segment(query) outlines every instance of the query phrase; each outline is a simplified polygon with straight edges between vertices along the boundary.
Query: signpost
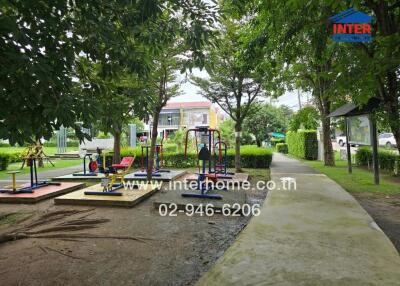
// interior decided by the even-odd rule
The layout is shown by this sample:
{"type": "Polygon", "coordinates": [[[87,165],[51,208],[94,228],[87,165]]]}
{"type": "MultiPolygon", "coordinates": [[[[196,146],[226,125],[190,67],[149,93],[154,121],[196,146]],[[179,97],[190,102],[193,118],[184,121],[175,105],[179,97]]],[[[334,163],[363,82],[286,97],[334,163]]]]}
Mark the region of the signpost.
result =
{"type": "Polygon", "coordinates": [[[374,183],[378,185],[380,180],[379,177],[379,170],[378,147],[376,121],[373,115],[374,110],[378,107],[380,102],[379,99],[371,98],[365,106],[361,107],[352,103],[348,103],[340,107],[331,113],[328,117],[345,117],[346,141],[346,147],[348,166],[348,173],[352,175],[352,170],[351,153],[350,148],[352,144],[363,146],[372,146],[374,177],[374,183]]]}

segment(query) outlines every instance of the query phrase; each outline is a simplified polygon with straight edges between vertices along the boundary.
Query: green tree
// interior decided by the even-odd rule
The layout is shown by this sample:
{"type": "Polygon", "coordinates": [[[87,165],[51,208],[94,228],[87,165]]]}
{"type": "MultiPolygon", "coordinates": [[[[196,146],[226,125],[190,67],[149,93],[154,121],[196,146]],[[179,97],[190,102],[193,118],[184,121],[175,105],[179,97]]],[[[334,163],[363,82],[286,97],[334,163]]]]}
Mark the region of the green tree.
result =
{"type": "Polygon", "coordinates": [[[344,79],[348,79],[348,83],[345,87],[355,102],[362,104],[367,102],[370,97],[376,97],[380,99],[382,103],[382,110],[378,113],[385,116],[378,121],[388,124],[396,140],[398,149],[400,152],[400,78],[399,74],[400,68],[400,49],[398,48],[400,44],[400,5],[398,1],[394,0],[370,0],[362,1],[360,0],[350,1],[352,6],[374,17],[373,28],[373,40],[369,43],[357,43],[341,44],[342,53],[347,56],[344,60],[340,71],[344,79]]]}
{"type": "Polygon", "coordinates": [[[0,74],[0,93],[4,104],[0,108],[0,138],[9,139],[11,143],[29,141],[33,142],[38,138],[50,138],[53,130],[62,125],[75,128],[78,136],[83,136],[76,122],[81,121],[86,128],[98,120],[98,110],[95,106],[106,92],[99,91],[109,83],[118,80],[120,73],[126,71],[132,75],[146,75],[152,66],[153,55],[157,55],[164,46],[163,37],[168,36],[162,28],[157,30],[150,28],[168,13],[169,19],[179,18],[182,24],[179,32],[186,46],[192,51],[185,59],[183,67],[202,66],[205,58],[201,48],[213,32],[203,27],[211,25],[215,16],[215,10],[211,5],[199,0],[171,0],[167,1],[151,0],[127,1],[67,1],[61,0],[49,1],[17,1],[3,1],[0,9],[0,63],[2,67],[0,74]],[[79,70],[83,57],[91,64],[99,65],[98,77],[104,78],[104,84],[98,85],[90,83],[79,70]],[[80,78],[77,83],[74,78],[80,78]]]}
{"type": "Polygon", "coordinates": [[[73,28],[68,1],[56,0],[49,3],[45,1],[2,1],[0,7],[0,67],[0,95],[2,102],[0,109],[0,138],[9,140],[12,145],[16,143],[21,145],[27,141],[31,143],[42,137],[49,140],[52,135],[53,129],[58,129],[62,125],[75,128],[79,135],[82,135],[79,127],[75,125],[77,115],[83,113],[89,98],[84,101],[80,95],[73,92],[72,87],[73,83],[71,77],[76,52],[74,38],[69,33],[73,28]]]}
{"type": "Polygon", "coordinates": [[[295,133],[298,129],[315,130],[316,130],[319,124],[319,120],[320,118],[318,110],[311,106],[306,106],[294,114],[290,121],[289,126],[290,131],[294,131],[295,133]]]}
{"type": "Polygon", "coordinates": [[[173,134],[169,136],[168,141],[176,145],[177,147],[177,152],[179,153],[183,152],[183,149],[184,141],[186,133],[185,129],[181,128],[180,128],[173,133],[173,134]]]}
{"type": "Polygon", "coordinates": [[[266,96],[265,88],[272,94],[273,90],[268,88],[273,81],[274,75],[274,68],[270,63],[264,62],[261,66],[259,59],[265,52],[254,45],[248,47],[246,39],[246,29],[242,28],[243,23],[235,24],[231,21],[225,21],[219,38],[218,47],[211,48],[209,52],[209,59],[208,68],[209,78],[205,79],[197,77],[192,78],[193,82],[201,89],[200,94],[214,103],[218,104],[230,117],[235,123],[235,168],[238,173],[241,169],[240,149],[243,124],[245,119],[249,114],[252,104],[256,102],[259,97],[266,96]]]}
{"type": "Polygon", "coordinates": [[[251,15],[254,13],[254,18],[252,22],[253,38],[252,42],[257,42],[266,37],[270,37],[270,41],[274,45],[273,53],[277,58],[282,57],[286,64],[282,70],[285,75],[286,84],[290,88],[295,87],[311,92],[320,113],[322,124],[325,165],[335,165],[334,156],[330,134],[330,120],[329,115],[334,99],[346,95],[336,88],[339,76],[335,69],[340,63],[337,45],[329,39],[329,25],[328,18],[336,13],[342,4],[336,1],[307,1],[303,0],[289,1],[276,1],[263,2],[251,1],[245,6],[240,6],[241,12],[251,15]]]}
{"type": "Polygon", "coordinates": [[[244,128],[255,136],[257,145],[260,147],[262,142],[263,141],[268,138],[270,133],[275,132],[286,132],[288,124],[288,118],[285,113],[286,109],[285,108],[275,107],[271,105],[267,104],[257,104],[254,109],[245,120],[244,124],[244,128]]]}
{"type": "Polygon", "coordinates": [[[219,124],[218,129],[220,130],[222,139],[228,146],[229,147],[234,146],[235,142],[235,122],[231,119],[227,119],[225,120],[219,124]]]}

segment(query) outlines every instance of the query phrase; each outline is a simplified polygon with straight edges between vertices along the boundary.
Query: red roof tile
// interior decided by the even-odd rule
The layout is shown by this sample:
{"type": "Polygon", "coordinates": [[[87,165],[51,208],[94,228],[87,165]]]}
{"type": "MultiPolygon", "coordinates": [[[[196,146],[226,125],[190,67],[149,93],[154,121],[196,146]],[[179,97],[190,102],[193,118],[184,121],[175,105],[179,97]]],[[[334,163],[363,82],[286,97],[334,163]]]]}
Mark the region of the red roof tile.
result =
{"type": "Polygon", "coordinates": [[[211,107],[211,102],[207,101],[196,101],[194,102],[168,102],[164,108],[162,109],[177,109],[182,107],[183,108],[198,108],[207,107],[207,108],[211,107]]]}

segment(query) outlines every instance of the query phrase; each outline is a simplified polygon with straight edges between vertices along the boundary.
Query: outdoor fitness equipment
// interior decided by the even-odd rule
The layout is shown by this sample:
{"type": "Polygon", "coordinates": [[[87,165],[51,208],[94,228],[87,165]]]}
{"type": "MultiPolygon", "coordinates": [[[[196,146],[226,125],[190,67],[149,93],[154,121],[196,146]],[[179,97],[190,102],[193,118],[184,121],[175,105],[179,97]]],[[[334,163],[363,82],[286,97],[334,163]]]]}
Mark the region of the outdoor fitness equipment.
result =
{"type": "MultiPolygon", "coordinates": [[[[21,155],[22,158],[28,158],[34,156],[36,159],[41,160],[47,160],[54,168],[54,165],[48,156],[44,153],[42,144],[40,142],[38,140],[36,144],[32,144],[25,148],[21,155]]],[[[22,170],[27,162],[27,160],[23,160],[22,164],[20,168],[22,170]]]]}
{"type": "Polygon", "coordinates": [[[219,158],[222,159],[222,153],[221,144],[215,144],[215,133],[219,134],[218,135],[218,141],[219,143],[221,138],[219,130],[213,129],[206,126],[200,126],[193,129],[188,129],[186,133],[185,146],[185,158],[187,155],[188,137],[190,132],[194,132],[196,143],[196,147],[198,155],[198,160],[202,162],[201,169],[199,164],[199,170],[197,180],[197,189],[201,193],[182,193],[182,197],[208,198],[209,199],[222,199],[222,196],[218,194],[210,194],[208,193],[212,188],[209,183],[207,179],[208,179],[215,183],[218,178],[216,173],[213,173],[211,155],[211,150],[217,146],[218,146],[219,158]],[[201,145],[201,149],[198,150],[199,145],[197,141],[197,136],[198,132],[204,140],[205,139],[201,145]],[[208,160],[208,169],[209,173],[206,173],[207,165],[208,160]]]}
{"type": "Polygon", "coordinates": [[[93,159],[93,154],[91,153],[86,153],[83,158],[83,173],[74,173],[73,176],[97,176],[97,173],[104,173],[106,169],[106,155],[104,151],[103,153],[103,150],[99,148],[98,147],[96,152],[97,154],[96,159],[93,159]],[[86,159],[90,160],[89,161],[88,165],[86,165],[86,159]]]}
{"type": "Polygon", "coordinates": [[[101,186],[103,187],[103,191],[85,191],[84,194],[87,195],[95,195],[118,196],[122,196],[122,193],[116,191],[124,186],[124,179],[125,175],[129,173],[135,159],[135,157],[124,157],[119,164],[113,164],[110,168],[105,171],[105,177],[101,179],[101,186]],[[117,181],[118,180],[121,182],[117,183],[117,181]]]}
{"type": "Polygon", "coordinates": [[[217,177],[223,179],[232,179],[234,174],[236,173],[228,172],[227,169],[228,165],[227,150],[227,145],[225,142],[221,141],[217,141],[214,145],[214,153],[215,161],[213,173],[217,174],[217,177]],[[216,151],[217,149],[222,151],[223,152],[223,156],[217,156],[216,151]],[[218,162],[217,160],[218,157],[218,162]]]}
{"type": "MultiPolygon", "coordinates": [[[[153,177],[161,177],[161,173],[166,173],[171,171],[163,168],[163,147],[164,133],[162,133],[162,138],[160,144],[156,144],[155,147],[155,166],[153,171],[152,174],[153,177]]],[[[148,161],[149,155],[149,149],[152,147],[149,145],[142,145],[141,148],[141,172],[139,173],[135,173],[134,176],[141,177],[147,177],[149,159],[148,161]]]]}
{"type": "Polygon", "coordinates": [[[38,145],[32,145],[28,147],[28,152],[23,153],[26,155],[22,158],[26,164],[26,165],[30,167],[30,185],[25,187],[21,186],[17,186],[16,181],[16,174],[21,172],[19,171],[11,171],[6,173],[11,174],[12,178],[12,186],[6,186],[2,189],[0,189],[0,193],[16,194],[27,193],[34,193],[34,190],[43,187],[50,185],[55,185],[59,186],[61,183],[50,182],[44,181],[38,181],[37,174],[37,170],[36,159],[43,159],[43,153],[41,149],[38,145]]]}

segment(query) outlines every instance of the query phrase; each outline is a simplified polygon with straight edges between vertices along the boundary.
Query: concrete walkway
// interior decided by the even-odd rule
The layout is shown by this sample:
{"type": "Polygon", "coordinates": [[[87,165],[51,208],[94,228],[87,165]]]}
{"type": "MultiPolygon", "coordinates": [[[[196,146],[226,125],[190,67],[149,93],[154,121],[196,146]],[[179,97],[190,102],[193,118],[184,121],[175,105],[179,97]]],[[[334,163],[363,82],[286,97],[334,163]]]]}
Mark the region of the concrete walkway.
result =
{"type": "Polygon", "coordinates": [[[280,190],[270,191],[258,217],[253,217],[247,226],[240,234],[237,239],[211,269],[198,281],[197,285],[400,285],[400,256],[390,241],[364,209],[360,206],[356,200],[337,184],[324,175],[318,173],[296,160],[290,159],[280,154],[274,154],[273,164],[271,168],[273,181],[279,182],[281,177],[295,177],[297,184],[297,190],[280,190]]]}

